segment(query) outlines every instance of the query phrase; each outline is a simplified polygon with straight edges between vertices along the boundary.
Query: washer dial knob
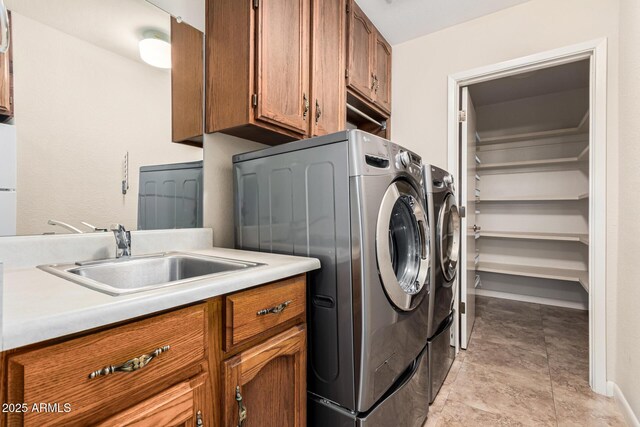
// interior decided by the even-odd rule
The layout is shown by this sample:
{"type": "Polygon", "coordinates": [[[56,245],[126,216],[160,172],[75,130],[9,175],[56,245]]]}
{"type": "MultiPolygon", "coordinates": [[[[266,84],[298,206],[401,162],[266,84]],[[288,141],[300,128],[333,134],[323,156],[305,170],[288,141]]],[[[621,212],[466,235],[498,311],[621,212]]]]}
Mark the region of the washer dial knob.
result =
{"type": "Polygon", "coordinates": [[[411,164],[411,155],[406,151],[400,151],[397,156],[397,160],[399,164],[406,168],[407,167],[411,164]]]}

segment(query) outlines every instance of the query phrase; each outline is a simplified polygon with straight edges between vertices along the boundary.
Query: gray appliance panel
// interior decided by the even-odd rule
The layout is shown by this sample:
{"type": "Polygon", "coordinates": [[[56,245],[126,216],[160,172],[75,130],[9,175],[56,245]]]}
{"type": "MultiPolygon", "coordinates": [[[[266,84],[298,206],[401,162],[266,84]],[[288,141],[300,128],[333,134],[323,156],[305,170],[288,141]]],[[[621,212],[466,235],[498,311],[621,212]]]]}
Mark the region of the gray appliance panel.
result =
{"type": "Polygon", "coordinates": [[[341,408],[309,393],[308,406],[308,426],[313,427],[327,426],[346,427],[379,427],[386,426],[409,427],[422,427],[428,415],[429,381],[429,373],[427,349],[425,347],[416,360],[411,363],[410,368],[406,370],[403,376],[391,391],[374,407],[366,413],[355,413],[341,408]]]}
{"type": "Polygon", "coordinates": [[[309,323],[308,390],[347,407],[355,408],[353,336],[351,283],[351,254],[348,163],[349,153],[347,141],[330,145],[322,145],[304,150],[285,151],[278,155],[238,162],[234,165],[236,247],[251,250],[315,257],[321,260],[322,268],[308,274],[308,319],[309,323]]]}
{"type": "Polygon", "coordinates": [[[138,200],[138,230],[189,228],[198,228],[203,226],[203,176],[202,161],[185,163],[140,167],[139,195],[138,200]]]}
{"type": "Polygon", "coordinates": [[[455,312],[453,312],[444,326],[433,338],[428,341],[429,371],[429,402],[433,403],[448,373],[455,358],[455,347],[451,345],[451,328],[454,322],[455,312]]]}
{"type": "Polygon", "coordinates": [[[434,166],[425,165],[424,169],[425,179],[425,183],[427,190],[427,205],[431,227],[433,248],[435,249],[433,253],[432,262],[432,290],[430,296],[430,308],[431,312],[429,318],[428,337],[432,337],[442,326],[447,320],[453,308],[454,298],[454,286],[456,278],[451,281],[445,279],[440,261],[441,251],[437,234],[438,216],[448,194],[452,191],[443,181],[448,172],[434,166]]]}

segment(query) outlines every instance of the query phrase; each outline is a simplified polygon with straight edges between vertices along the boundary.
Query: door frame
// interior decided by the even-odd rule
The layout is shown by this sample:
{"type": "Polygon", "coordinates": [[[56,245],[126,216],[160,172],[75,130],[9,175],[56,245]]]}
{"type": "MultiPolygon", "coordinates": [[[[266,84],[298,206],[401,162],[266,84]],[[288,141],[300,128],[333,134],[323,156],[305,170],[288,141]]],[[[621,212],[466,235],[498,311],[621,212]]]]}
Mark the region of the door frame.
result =
{"type": "MultiPolygon", "coordinates": [[[[594,40],[448,75],[448,168],[455,177],[459,178],[459,154],[458,113],[460,106],[460,92],[462,87],[482,82],[586,59],[590,59],[589,171],[589,231],[590,237],[589,258],[589,380],[591,388],[598,394],[609,395],[607,384],[607,352],[606,261],[606,244],[607,132],[607,37],[594,40]]],[[[456,316],[455,333],[456,351],[459,350],[460,336],[459,316],[456,316]]],[[[461,254],[460,266],[466,265],[466,254],[461,254]]],[[[460,292],[456,292],[456,306],[458,305],[460,292]]]]}

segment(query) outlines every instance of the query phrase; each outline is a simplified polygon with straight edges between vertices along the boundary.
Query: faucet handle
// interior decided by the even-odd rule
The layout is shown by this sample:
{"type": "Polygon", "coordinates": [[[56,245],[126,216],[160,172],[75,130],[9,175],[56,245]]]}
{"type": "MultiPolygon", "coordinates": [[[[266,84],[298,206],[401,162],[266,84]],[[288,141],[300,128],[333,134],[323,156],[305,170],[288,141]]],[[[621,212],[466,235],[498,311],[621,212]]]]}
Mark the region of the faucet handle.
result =
{"type": "Polygon", "coordinates": [[[126,231],[125,227],[121,224],[120,224],[114,223],[116,224],[111,224],[110,229],[111,231],[116,232],[124,232],[126,231]]]}

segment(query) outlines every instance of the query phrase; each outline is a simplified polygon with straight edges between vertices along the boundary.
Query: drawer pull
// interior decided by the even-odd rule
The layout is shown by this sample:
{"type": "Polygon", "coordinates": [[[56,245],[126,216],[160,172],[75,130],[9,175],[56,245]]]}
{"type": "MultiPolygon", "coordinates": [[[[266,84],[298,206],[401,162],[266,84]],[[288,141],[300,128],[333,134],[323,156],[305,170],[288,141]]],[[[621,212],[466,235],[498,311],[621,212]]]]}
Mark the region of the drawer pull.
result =
{"type": "Polygon", "coordinates": [[[91,379],[101,376],[106,376],[118,372],[131,372],[139,370],[147,365],[155,358],[161,354],[168,351],[170,349],[169,345],[155,349],[151,354],[144,354],[138,357],[129,360],[117,366],[111,365],[95,371],[89,374],[88,378],[91,379]]]}
{"type": "Polygon", "coordinates": [[[276,314],[280,313],[286,309],[288,305],[293,301],[289,300],[278,305],[270,308],[268,309],[263,309],[259,311],[258,311],[256,315],[259,316],[266,315],[271,313],[276,314]]]}

